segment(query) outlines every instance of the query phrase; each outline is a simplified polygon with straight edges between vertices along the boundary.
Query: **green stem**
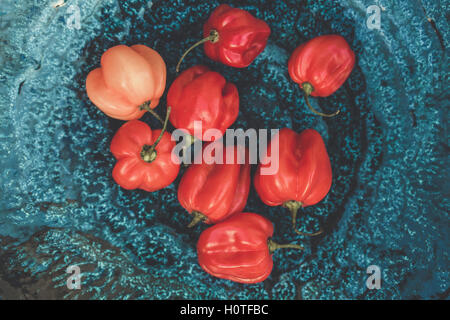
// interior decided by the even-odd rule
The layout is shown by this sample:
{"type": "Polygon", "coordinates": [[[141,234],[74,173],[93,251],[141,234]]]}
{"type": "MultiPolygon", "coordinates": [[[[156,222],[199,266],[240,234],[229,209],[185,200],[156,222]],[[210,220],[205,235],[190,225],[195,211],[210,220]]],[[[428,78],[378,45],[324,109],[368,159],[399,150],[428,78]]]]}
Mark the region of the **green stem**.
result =
{"type": "Polygon", "coordinates": [[[296,244],[279,244],[270,239],[268,241],[268,246],[270,254],[272,254],[278,249],[289,248],[293,249],[304,250],[304,247],[301,246],[296,244]]]}
{"type": "Polygon", "coordinates": [[[193,219],[192,220],[187,227],[190,228],[194,227],[195,226],[199,223],[206,220],[207,218],[206,216],[201,213],[197,211],[193,211],[191,214],[193,215],[193,219]]]}
{"type": "Polygon", "coordinates": [[[188,149],[196,140],[196,139],[193,135],[189,135],[188,139],[187,137],[188,140],[184,146],[185,149],[188,149]]]}
{"type": "Polygon", "coordinates": [[[340,113],[340,109],[335,112],[331,114],[327,114],[320,112],[313,108],[309,101],[309,97],[312,92],[314,91],[314,87],[308,82],[304,82],[301,86],[304,92],[305,96],[305,100],[306,104],[312,112],[318,115],[325,117],[333,117],[339,114],[340,113]]]}
{"type": "Polygon", "coordinates": [[[215,29],[211,30],[209,36],[199,41],[193,45],[187,50],[185,52],[181,57],[176,67],[176,71],[178,74],[180,67],[181,63],[188,53],[196,47],[206,42],[210,41],[213,43],[215,43],[219,41],[219,34],[215,29]]]}
{"type": "Polygon", "coordinates": [[[157,119],[159,120],[161,124],[164,124],[164,122],[161,118],[154,110],[150,108],[151,101],[146,101],[148,102],[144,102],[141,106],[140,104],[140,110],[145,110],[149,112],[151,114],[157,119]]]}
{"type": "Polygon", "coordinates": [[[300,235],[307,236],[316,236],[322,233],[324,231],[320,228],[321,229],[317,232],[313,233],[308,233],[299,231],[296,226],[296,222],[298,210],[302,207],[302,203],[294,200],[290,200],[292,201],[286,201],[283,205],[283,207],[287,208],[290,210],[292,219],[292,225],[295,232],[300,235]]]}
{"type": "Polygon", "coordinates": [[[145,162],[149,163],[153,162],[156,158],[157,154],[158,153],[154,150],[151,152],[150,153],[151,147],[150,145],[144,145],[141,152],[141,157],[145,162]]]}
{"type": "Polygon", "coordinates": [[[292,223],[293,228],[296,229],[296,221],[298,210],[302,207],[302,203],[297,201],[292,200],[290,201],[285,201],[287,202],[283,203],[283,207],[284,207],[290,210],[291,213],[292,223]]]}
{"type": "Polygon", "coordinates": [[[144,146],[141,152],[141,156],[143,160],[150,163],[156,159],[156,147],[161,140],[167,128],[168,120],[170,115],[171,109],[170,105],[167,110],[166,117],[164,122],[163,127],[159,136],[157,139],[150,147],[147,145],[144,146]]]}
{"type": "MultiPolygon", "coordinates": [[[[187,152],[191,145],[193,145],[196,140],[196,138],[192,135],[188,135],[186,140],[187,140],[184,146],[182,147],[183,157],[184,158],[187,152]]],[[[189,165],[187,163],[183,163],[184,167],[188,167],[189,165]]]]}

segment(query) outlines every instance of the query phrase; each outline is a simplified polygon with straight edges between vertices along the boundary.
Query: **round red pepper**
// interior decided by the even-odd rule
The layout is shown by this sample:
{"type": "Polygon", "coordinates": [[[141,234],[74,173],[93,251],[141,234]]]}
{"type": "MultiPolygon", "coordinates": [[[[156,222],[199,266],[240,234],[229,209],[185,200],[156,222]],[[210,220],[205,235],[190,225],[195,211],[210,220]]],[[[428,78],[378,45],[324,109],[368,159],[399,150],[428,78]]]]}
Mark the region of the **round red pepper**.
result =
{"type": "Polygon", "coordinates": [[[301,246],[293,244],[280,245],[271,240],[274,231],[272,223],[267,219],[255,213],[239,213],[211,227],[202,232],[197,244],[197,249],[199,265],[208,273],[216,277],[230,280],[242,283],[255,283],[263,281],[270,275],[273,267],[273,263],[272,256],[275,250],[282,248],[288,248],[303,249],[301,246]]]}
{"type": "Polygon", "coordinates": [[[256,18],[247,11],[237,8],[233,8],[225,4],[221,4],[212,13],[207,21],[204,25],[203,32],[205,38],[190,47],[182,56],[176,68],[177,72],[182,61],[187,54],[195,47],[203,43],[206,55],[211,59],[232,67],[242,68],[250,65],[257,56],[264,50],[271,31],[268,25],[262,20],[256,18]]]}
{"type": "MultiPolygon", "coordinates": [[[[228,146],[224,149],[221,145],[223,156],[222,164],[217,163],[208,157],[205,151],[198,155],[200,158],[204,153],[206,156],[201,163],[196,164],[195,162],[187,169],[180,182],[178,189],[178,198],[180,203],[189,213],[193,215],[192,223],[187,227],[191,227],[202,221],[206,223],[215,223],[243,210],[247,202],[250,186],[250,166],[248,162],[248,153],[241,148],[228,146]],[[232,164],[226,163],[226,156],[227,152],[233,152],[235,161],[232,164]],[[243,159],[244,164],[239,164],[238,159],[243,159]]],[[[210,156],[215,157],[215,149],[210,156]]],[[[210,144],[204,146],[203,150],[207,149],[210,144]]]]}
{"type": "Polygon", "coordinates": [[[300,88],[304,91],[306,103],[310,110],[318,115],[330,117],[338,114],[339,110],[332,114],[325,114],[317,111],[310,105],[308,96],[321,97],[326,97],[332,94],[339,89],[349,76],[355,64],[355,55],[346,41],[342,36],[336,35],[324,35],[315,38],[297,47],[290,57],[288,64],[288,71],[293,81],[299,84],[300,88]]]}
{"type": "Polygon", "coordinates": [[[110,149],[114,156],[118,161],[115,166],[112,173],[113,178],[119,185],[125,189],[140,189],[151,192],[164,188],[172,183],[178,175],[180,165],[172,161],[171,157],[172,151],[176,144],[171,140],[171,136],[165,129],[167,122],[162,130],[153,130],[145,123],[138,120],[131,120],[122,125],[112,139],[110,149]]]}
{"type": "Polygon", "coordinates": [[[323,139],[318,132],[312,129],[308,129],[299,134],[288,128],[284,128],[279,131],[278,136],[275,136],[267,148],[267,154],[272,156],[272,149],[276,150],[278,146],[279,153],[277,173],[272,175],[261,175],[261,168],[272,166],[269,159],[263,158],[261,162],[267,161],[269,163],[258,165],[257,171],[254,180],[254,185],[257,192],[263,202],[270,206],[277,206],[281,205],[289,209],[292,215],[292,223],[296,232],[303,235],[315,235],[321,232],[311,234],[299,232],[296,228],[296,218],[298,209],[316,204],[324,198],[330,189],[332,182],[332,171],[330,162],[323,139]]]}
{"type": "Polygon", "coordinates": [[[89,99],[101,110],[110,117],[122,120],[140,119],[146,110],[162,121],[152,109],[158,105],[165,88],[166,82],[166,66],[164,61],[160,55],[155,50],[143,45],[134,45],[130,47],[123,45],[118,45],[107,50],[101,57],[101,67],[94,70],[89,73],[86,80],[86,89],[89,99]]]}
{"type": "MultiPolygon", "coordinates": [[[[190,135],[194,136],[194,121],[201,121],[203,131],[214,128],[220,130],[223,135],[228,127],[236,120],[239,112],[239,97],[237,89],[235,85],[226,81],[222,75],[216,72],[210,71],[208,67],[204,66],[195,66],[186,70],[178,76],[172,84],[168,92],[167,103],[172,109],[170,120],[174,127],[186,130],[190,135]]],[[[203,136],[196,136],[195,138],[202,140],[203,136]]]]}

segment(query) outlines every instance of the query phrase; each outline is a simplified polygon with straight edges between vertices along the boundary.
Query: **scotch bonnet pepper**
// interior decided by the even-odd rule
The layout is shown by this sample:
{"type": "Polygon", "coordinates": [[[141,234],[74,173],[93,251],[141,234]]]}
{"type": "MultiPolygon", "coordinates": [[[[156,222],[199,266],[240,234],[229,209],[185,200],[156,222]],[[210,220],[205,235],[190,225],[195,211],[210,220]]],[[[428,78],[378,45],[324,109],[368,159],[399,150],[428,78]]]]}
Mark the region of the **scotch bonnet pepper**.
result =
{"type": "Polygon", "coordinates": [[[117,132],[114,136],[111,143],[110,149],[117,161],[112,173],[113,179],[122,187],[126,189],[141,189],[150,192],[164,188],[169,185],[174,181],[178,174],[180,166],[171,160],[171,156],[175,143],[171,138],[171,136],[165,129],[152,131],[150,127],[145,123],[139,120],[132,120],[125,123],[117,132]]]}
{"type": "Polygon", "coordinates": [[[274,251],[280,248],[286,248],[303,249],[301,246],[293,244],[278,244],[271,240],[274,230],[272,223],[267,219],[255,213],[239,213],[203,231],[199,238],[197,245],[198,263],[208,273],[216,277],[230,280],[242,283],[257,283],[265,280],[271,273],[273,266],[273,262],[272,258],[274,251]]]}
{"type": "Polygon", "coordinates": [[[244,148],[233,146],[221,147],[208,152],[207,151],[213,143],[204,146],[203,152],[196,157],[205,157],[201,163],[194,163],[187,169],[180,182],[178,189],[178,198],[180,203],[193,217],[191,224],[187,227],[191,227],[202,221],[206,223],[215,223],[243,210],[247,202],[250,186],[250,166],[248,160],[248,151],[244,148]],[[226,163],[228,152],[234,159],[233,163],[226,163]],[[222,154],[215,155],[220,149],[222,154]],[[213,159],[220,160],[221,164],[213,159]]]}
{"type": "Polygon", "coordinates": [[[181,58],[176,68],[177,72],[182,61],[187,54],[195,47],[203,43],[206,55],[211,59],[232,67],[242,68],[250,65],[257,56],[264,50],[271,31],[268,25],[262,20],[256,18],[247,11],[237,8],[233,8],[225,4],[221,4],[212,13],[207,21],[204,25],[203,32],[205,38],[195,44],[186,51],[181,58]]]}
{"type": "MultiPolygon", "coordinates": [[[[209,129],[217,129],[223,135],[228,127],[236,120],[239,112],[239,98],[238,91],[235,85],[226,81],[226,80],[221,74],[211,71],[207,66],[195,66],[186,70],[178,76],[172,84],[168,92],[167,103],[172,108],[172,112],[170,116],[170,121],[175,128],[182,129],[199,140],[203,140],[203,136],[195,136],[194,124],[195,120],[201,122],[203,132],[209,129]]],[[[213,138],[207,138],[207,142],[213,140],[213,138]]]]}
{"type": "Polygon", "coordinates": [[[147,111],[152,112],[161,122],[162,120],[151,110],[158,105],[165,88],[166,80],[166,66],[164,61],[160,55],[154,50],[144,45],[134,45],[130,47],[123,45],[118,45],[107,50],[101,57],[101,68],[95,69],[88,74],[86,81],[86,91],[91,102],[107,115],[113,118],[125,120],[139,119],[147,111]]]}
{"type": "Polygon", "coordinates": [[[320,232],[310,234],[301,232],[296,229],[296,218],[298,210],[302,207],[312,206],[322,200],[327,194],[330,189],[332,182],[332,171],[330,162],[323,139],[318,132],[312,129],[308,129],[299,134],[288,128],[284,128],[279,131],[278,135],[273,138],[267,149],[267,153],[273,156],[270,158],[264,158],[258,166],[254,179],[254,186],[259,196],[264,203],[270,206],[282,206],[287,208],[291,211],[293,228],[298,234],[307,235],[316,235],[322,233],[320,232]],[[279,150],[278,165],[278,172],[272,175],[261,175],[261,168],[272,166],[270,162],[276,159],[271,153],[271,149],[279,150]],[[273,145],[278,143],[278,147],[273,145]]]}
{"type": "Polygon", "coordinates": [[[347,42],[342,36],[336,35],[324,35],[315,38],[297,47],[290,57],[288,64],[288,71],[293,81],[299,84],[300,88],[304,91],[306,103],[310,110],[316,114],[323,116],[331,117],[338,114],[339,110],[332,114],[325,114],[317,111],[310,105],[309,96],[318,97],[326,97],[332,94],[339,89],[349,76],[355,64],[355,55],[347,42]]]}

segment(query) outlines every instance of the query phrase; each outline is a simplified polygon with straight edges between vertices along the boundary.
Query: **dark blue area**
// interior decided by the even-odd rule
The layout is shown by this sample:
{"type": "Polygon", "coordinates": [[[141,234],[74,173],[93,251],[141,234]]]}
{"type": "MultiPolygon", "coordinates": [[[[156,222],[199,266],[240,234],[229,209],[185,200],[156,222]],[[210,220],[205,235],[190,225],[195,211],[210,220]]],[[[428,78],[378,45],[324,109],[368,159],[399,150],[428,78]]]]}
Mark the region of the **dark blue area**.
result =
{"type": "MultiPolygon", "coordinates": [[[[158,192],[125,191],[110,178],[114,160],[108,148],[111,138],[122,122],[108,118],[90,103],[85,92],[84,82],[88,72],[99,65],[101,54],[110,47],[119,44],[145,44],[160,52],[168,67],[167,88],[175,78],[175,65],[183,51],[202,36],[202,25],[219,1],[68,1],[65,6],[54,8],[49,1],[22,2],[7,0],[0,5],[0,19],[0,298],[88,298],[297,299],[364,299],[449,298],[449,243],[448,106],[448,1],[393,1],[384,0],[324,1],[235,1],[227,3],[247,10],[268,23],[273,31],[265,51],[246,69],[235,69],[210,61],[199,48],[188,56],[182,67],[205,63],[238,86],[241,106],[239,117],[233,128],[267,129],[289,127],[299,132],[313,127],[324,137],[332,163],[334,182],[329,195],[319,204],[305,209],[298,221],[304,231],[312,231],[321,223],[327,232],[311,240],[292,233],[286,208],[264,206],[252,188],[246,211],[261,213],[275,223],[275,241],[301,243],[308,248],[304,252],[286,251],[274,253],[274,271],[265,282],[251,286],[210,277],[197,264],[195,247],[198,236],[206,225],[188,231],[189,216],[175,198],[178,179],[169,187],[158,192]],[[327,112],[340,108],[341,114],[331,120],[312,115],[305,106],[300,90],[287,74],[287,60],[296,46],[320,34],[342,34],[356,53],[357,63],[348,81],[332,97],[313,99],[315,107],[327,112]],[[78,264],[84,274],[81,290],[67,290],[66,267],[78,264]],[[366,283],[368,265],[378,265],[382,272],[381,290],[367,290],[366,283]],[[376,4],[381,8],[381,30],[370,30],[366,24],[366,7],[376,4]],[[74,9],[79,8],[81,29],[70,28],[74,9]]],[[[143,119],[156,128],[159,124],[147,115],[143,119]]],[[[165,95],[158,111],[165,106],[165,95]]]]}

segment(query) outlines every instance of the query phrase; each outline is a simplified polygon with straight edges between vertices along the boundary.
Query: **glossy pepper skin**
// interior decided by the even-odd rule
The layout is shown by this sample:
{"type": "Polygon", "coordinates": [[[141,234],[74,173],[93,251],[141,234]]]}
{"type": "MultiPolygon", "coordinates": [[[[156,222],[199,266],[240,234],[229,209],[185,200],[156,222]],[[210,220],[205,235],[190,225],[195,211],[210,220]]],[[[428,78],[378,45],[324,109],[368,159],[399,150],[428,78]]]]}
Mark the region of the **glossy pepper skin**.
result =
{"type": "MultiPolygon", "coordinates": [[[[186,130],[190,135],[194,136],[194,121],[201,121],[203,132],[209,129],[214,128],[220,130],[223,136],[225,131],[237,118],[239,111],[239,98],[238,91],[235,85],[226,81],[226,80],[221,74],[211,71],[207,66],[194,66],[181,73],[175,80],[170,87],[167,98],[167,105],[172,107],[172,112],[170,116],[170,121],[174,127],[186,130]]],[[[204,137],[194,137],[200,140],[204,137]]]]}
{"type": "MultiPolygon", "coordinates": [[[[328,97],[339,89],[349,76],[353,69],[355,62],[355,55],[347,42],[342,36],[336,35],[324,35],[315,38],[297,47],[290,57],[288,64],[288,69],[290,76],[294,82],[298,83],[301,89],[304,90],[306,97],[310,95],[314,97],[328,97]]],[[[311,107],[307,101],[308,106],[311,107]]]]}
{"type": "Polygon", "coordinates": [[[171,135],[165,131],[156,148],[154,153],[149,153],[152,145],[155,141],[160,136],[161,130],[153,130],[145,123],[139,120],[131,120],[122,125],[116,133],[111,142],[110,149],[117,161],[112,173],[113,178],[119,185],[125,189],[141,189],[150,192],[161,189],[169,185],[174,181],[178,174],[180,166],[171,160],[171,155],[172,151],[175,146],[175,142],[171,140],[171,135]]]}
{"type": "Polygon", "coordinates": [[[217,32],[217,40],[213,41],[208,41],[204,43],[204,49],[207,56],[212,59],[232,67],[241,68],[249,66],[259,54],[264,50],[271,31],[268,25],[262,20],[256,18],[247,11],[237,8],[233,8],[225,4],[221,4],[214,10],[205,24],[203,29],[204,37],[208,37],[212,33],[217,32]]]}
{"type": "MultiPolygon", "coordinates": [[[[248,162],[248,153],[246,149],[233,146],[228,146],[222,149],[223,158],[222,164],[211,161],[206,157],[201,164],[192,164],[183,175],[178,188],[178,198],[180,203],[189,213],[193,215],[193,220],[189,226],[189,228],[201,221],[210,224],[223,220],[236,213],[241,212],[246,205],[250,187],[250,166],[248,162]],[[243,159],[244,164],[240,164],[236,161],[232,164],[226,162],[226,156],[227,150],[234,153],[234,159],[243,159]]],[[[207,145],[202,149],[204,150],[209,146],[207,145]]],[[[203,156],[199,153],[198,157],[203,156]]]]}
{"type": "Polygon", "coordinates": [[[86,81],[86,90],[89,98],[92,102],[95,105],[107,115],[115,119],[126,120],[139,119],[146,111],[149,111],[157,106],[165,88],[166,80],[166,66],[164,61],[160,55],[154,50],[144,45],[134,45],[130,47],[123,45],[118,45],[107,50],[101,57],[101,68],[95,69],[88,74],[86,81]]]}
{"type": "Polygon", "coordinates": [[[278,138],[276,137],[272,140],[267,149],[267,154],[271,154],[272,147],[276,150],[273,144],[278,143],[279,153],[279,164],[277,173],[273,175],[261,175],[261,168],[270,166],[270,162],[266,164],[259,164],[254,179],[254,186],[259,196],[264,203],[270,206],[283,206],[288,208],[292,214],[292,222],[295,229],[296,221],[296,216],[299,208],[314,205],[323,199],[329,191],[332,183],[332,171],[330,162],[323,139],[318,132],[312,129],[308,129],[299,134],[288,128],[284,128],[279,131],[278,138]]]}
{"type": "Polygon", "coordinates": [[[288,248],[303,249],[301,246],[288,244],[289,245],[279,245],[271,240],[274,230],[272,223],[267,219],[255,213],[239,213],[203,231],[199,238],[197,245],[198,263],[208,273],[216,277],[230,280],[242,283],[257,283],[265,280],[271,273],[273,266],[272,254],[275,250],[281,248],[288,248]]]}

